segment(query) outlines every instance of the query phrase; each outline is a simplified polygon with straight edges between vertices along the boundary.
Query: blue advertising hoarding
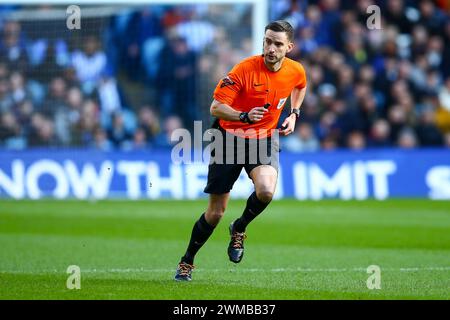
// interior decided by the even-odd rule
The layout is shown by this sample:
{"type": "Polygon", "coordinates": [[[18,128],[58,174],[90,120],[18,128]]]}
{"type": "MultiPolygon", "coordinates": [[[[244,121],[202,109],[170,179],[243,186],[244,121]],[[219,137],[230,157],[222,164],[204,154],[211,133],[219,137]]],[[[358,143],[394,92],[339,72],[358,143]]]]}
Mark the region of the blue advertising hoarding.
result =
{"type": "MultiPolygon", "coordinates": [[[[39,149],[23,151],[0,151],[0,197],[19,199],[38,199],[46,197],[61,199],[71,198],[80,199],[99,199],[114,198],[137,199],[197,199],[207,196],[203,192],[207,175],[207,162],[195,162],[188,164],[177,164],[172,161],[171,150],[124,152],[103,152],[92,150],[39,149]]],[[[417,197],[435,199],[450,199],[450,150],[441,149],[417,150],[384,149],[363,151],[339,151],[293,154],[284,151],[280,153],[280,174],[275,198],[295,198],[300,200],[311,199],[318,200],[328,198],[351,199],[364,199],[373,198],[381,200],[398,197],[417,197]]],[[[247,198],[252,191],[252,183],[243,170],[232,191],[232,196],[236,198],[247,198]]]]}

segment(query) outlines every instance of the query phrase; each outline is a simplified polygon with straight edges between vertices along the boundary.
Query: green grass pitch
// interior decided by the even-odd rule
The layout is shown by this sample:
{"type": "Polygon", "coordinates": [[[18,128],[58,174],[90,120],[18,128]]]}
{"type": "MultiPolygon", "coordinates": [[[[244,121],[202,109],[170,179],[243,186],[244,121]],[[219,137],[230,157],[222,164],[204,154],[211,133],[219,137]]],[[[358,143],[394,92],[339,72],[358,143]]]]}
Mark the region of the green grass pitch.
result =
{"type": "Polygon", "coordinates": [[[246,251],[243,261],[236,265],[229,262],[226,251],[229,239],[227,231],[229,223],[241,214],[245,201],[231,200],[225,216],[210,239],[197,255],[192,283],[178,283],[173,280],[174,270],[187,245],[193,223],[204,210],[207,201],[23,201],[1,200],[0,205],[0,299],[296,299],[450,299],[450,202],[420,200],[358,201],[306,201],[284,200],[274,201],[247,229],[246,251]],[[68,265],[78,265],[81,269],[81,290],[68,290],[66,286],[68,265]],[[378,265],[381,269],[381,289],[369,290],[366,286],[368,265],[378,265]]]}

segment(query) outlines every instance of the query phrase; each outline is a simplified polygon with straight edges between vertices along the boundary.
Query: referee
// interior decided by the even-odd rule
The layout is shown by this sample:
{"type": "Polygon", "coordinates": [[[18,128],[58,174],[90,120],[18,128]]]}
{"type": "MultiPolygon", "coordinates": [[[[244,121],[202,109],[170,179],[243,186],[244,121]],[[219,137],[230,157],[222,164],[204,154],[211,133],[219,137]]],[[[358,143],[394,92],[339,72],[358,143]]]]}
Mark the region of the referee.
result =
{"type": "Polygon", "coordinates": [[[278,141],[273,137],[278,137],[278,133],[285,136],[293,132],[306,91],[306,75],[302,64],[285,57],[293,48],[294,29],[287,21],[273,21],[266,26],[263,44],[263,54],[247,58],[235,65],[228,75],[219,82],[214,92],[214,99],[210,107],[211,115],[217,118],[215,127],[223,134],[224,147],[220,150],[214,150],[209,164],[208,179],[204,192],[209,194],[209,201],[207,209],[194,224],[188,247],[177,267],[175,281],[191,281],[194,267],[194,258],[196,254],[212,233],[224,214],[229,198],[230,192],[243,167],[252,181],[255,189],[248,199],[241,217],[230,224],[229,229],[231,238],[228,247],[229,260],[237,264],[241,261],[244,253],[244,245],[246,226],[266,208],[271,201],[275,191],[278,175],[278,141]],[[284,104],[290,95],[291,101],[291,111],[279,130],[277,126],[284,104]],[[271,160],[269,161],[260,155],[265,153],[271,160]]]}

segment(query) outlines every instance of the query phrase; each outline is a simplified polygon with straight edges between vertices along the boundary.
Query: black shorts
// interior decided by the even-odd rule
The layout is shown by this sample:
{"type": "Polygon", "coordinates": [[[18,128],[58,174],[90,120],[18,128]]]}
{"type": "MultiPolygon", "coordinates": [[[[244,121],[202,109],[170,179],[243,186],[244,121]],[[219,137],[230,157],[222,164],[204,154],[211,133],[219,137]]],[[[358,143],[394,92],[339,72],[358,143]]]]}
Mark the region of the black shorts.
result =
{"type": "Polygon", "coordinates": [[[255,168],[262,165],[269,165],[273,167],[278,171],[279,163],[278,154],[279,156],[279,142],[278,137],[272,137],[260,139],[246,139],[238,137],[227,132],[223,129],[219,128],[223,138],[223,147],[211,150],[211,154],[210,163],[208,169],[208,175],[207,184],[204,190],[205,193],[214,194],[222,194],[230,192],[234,184],[238,179],[243,167],[248,175],[255,168]]]}

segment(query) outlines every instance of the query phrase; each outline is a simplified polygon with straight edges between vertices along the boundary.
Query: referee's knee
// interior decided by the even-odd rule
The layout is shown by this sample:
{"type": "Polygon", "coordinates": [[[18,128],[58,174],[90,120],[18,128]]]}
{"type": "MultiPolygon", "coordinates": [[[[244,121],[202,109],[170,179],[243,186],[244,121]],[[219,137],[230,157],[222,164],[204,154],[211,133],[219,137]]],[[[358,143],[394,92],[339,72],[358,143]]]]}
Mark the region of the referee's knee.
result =
{"type": "Polygon", "coordinates": [[[210,225],[216,226],[220,221],[224,214],[225,210],[226,209],[221,207],[219,208],[208,208],[208,209],[205,214],[205,218],[210,225]]]}
{"type": "Polygon", "coordinates": [[[257,191],[256,194],[257,197],[261,202],[268,203],[272,200],[274,194],[272,191],[268,190],[260,190],[262,191],[257,191]]]}

